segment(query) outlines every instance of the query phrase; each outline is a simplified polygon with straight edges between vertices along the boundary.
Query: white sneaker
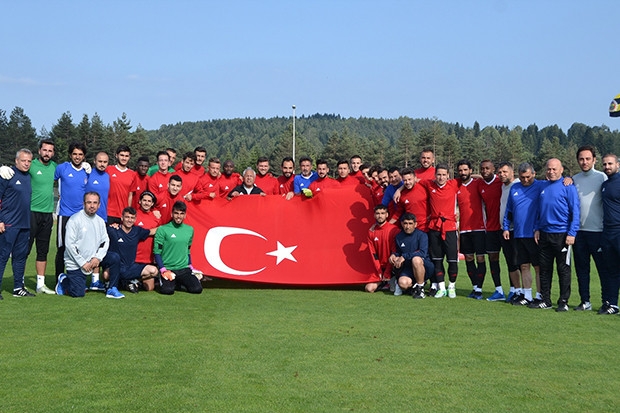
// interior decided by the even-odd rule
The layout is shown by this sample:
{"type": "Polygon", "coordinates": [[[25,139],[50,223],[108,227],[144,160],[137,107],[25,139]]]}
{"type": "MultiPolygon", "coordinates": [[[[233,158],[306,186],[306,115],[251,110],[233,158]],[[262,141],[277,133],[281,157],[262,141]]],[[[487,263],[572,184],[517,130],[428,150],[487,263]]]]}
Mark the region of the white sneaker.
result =
{"type": "Polygon", "coordinates": [[[456,291],[454,286],[452,287],[448,287],[448,297],[451,298],[456,298],[456,291]]]}
{"type": "Polygon", "coordinates": [[[50,289],[49,289],[45,284],[40,287],[37,287],[36,289],[36,293],[41,294],[46,294],[55,295],[56,293],[55,291],[50,289]]]}

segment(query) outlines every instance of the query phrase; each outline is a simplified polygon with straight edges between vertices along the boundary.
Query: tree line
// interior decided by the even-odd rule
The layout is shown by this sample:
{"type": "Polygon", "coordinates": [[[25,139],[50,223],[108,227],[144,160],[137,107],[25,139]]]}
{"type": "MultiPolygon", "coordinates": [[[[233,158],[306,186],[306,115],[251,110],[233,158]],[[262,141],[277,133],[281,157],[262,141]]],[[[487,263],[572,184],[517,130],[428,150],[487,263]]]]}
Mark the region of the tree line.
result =
{"type": "MultiPolygon", "coordinates": [[[[461,158],[469,159],[476,170],[481,160],[510,161],[516,164],[527,161],[533,164],[539,176],[544,175],[544,164],[547,159],[557,156],[563,163],[568,175],[580,171],[574,155],[578,147],[585,144],[594,145],[600,157],[606,153],[620,154],[620,132],[604,125],[592,127],[581,123],[574,123],[566,133],[556,125],[539,128],[535,123],[526,127],[488,126],[482,128],[476,121],[471,127],[456,123],[449,123],[436,119],[401,117],[397,119],[369,118],[345,118],[335,114],[316,114],[296,118],[296,158],[303,156],[326,159],[332,171],[339,160],[346,159],[355,154],[361,156],[364,162],[386,166],[416,166],[419,153],[424,147],[435,150],[437,162],[447,163],[451,170],[461,158]]],[[[158,130],[146,130],[139,124],[134,128],[125,112],[111,123],[105,123],[97,113],[90,117],[84,114],[79,122],[74,121],[70,112],[64,112],[48,132],[44,127],[37,131],[22,108],[16,106],[7,118],[7,112],[0,108],[0,163],[12,164],[15,152],[22,147],[35,149],[40,139],[52,139],[56,144],[56,161],[66,161],[68,144],[74,141],[84,142],[88,150],[90,160],[97,151],[105,151],[112,156],[119,145],[126,144],[132,149],[133,164],[139,156],[148,156],[153,164],[156,152],[169,147],[175,148],[180,155],[199,146],[206,147],[208,156],[234,160],[238,170],[254,165],[258,156],[268,156],[276,172],[283,157],[292,155],[292,117],[220,119],[162,125],[158,130]]]]}

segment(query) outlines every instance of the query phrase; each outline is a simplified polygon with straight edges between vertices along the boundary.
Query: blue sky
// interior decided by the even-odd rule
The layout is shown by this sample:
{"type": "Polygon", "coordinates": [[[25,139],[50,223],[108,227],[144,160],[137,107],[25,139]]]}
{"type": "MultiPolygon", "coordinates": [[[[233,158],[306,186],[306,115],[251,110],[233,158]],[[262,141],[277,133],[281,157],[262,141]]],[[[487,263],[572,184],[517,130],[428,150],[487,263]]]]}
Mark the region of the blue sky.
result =
{"type": "Polygon", "coordinates": [[[557,124],[566,131],[574,121],[618,129],[619,121],[608,117],[608,104],[620,90],[620,55],[617,40],[620,0],[577,0],[401,1],[289,1],[64,1],[0,0],[0,108],[9,113],[16,106],[22,106],[36,128],[51,128],[65,111],[70,111],[75,122],[97,111],[105,123],[111,123],[125,111],[133,124],[156,130],[162,124],[225,118],[291,116],[294,103],[298,114],[333,113],[348,117],[397,118],[401,116],[432,118],[471,126],[477,120],[482,125],[524,126],[535,123],[540,127],[557,124]]]}

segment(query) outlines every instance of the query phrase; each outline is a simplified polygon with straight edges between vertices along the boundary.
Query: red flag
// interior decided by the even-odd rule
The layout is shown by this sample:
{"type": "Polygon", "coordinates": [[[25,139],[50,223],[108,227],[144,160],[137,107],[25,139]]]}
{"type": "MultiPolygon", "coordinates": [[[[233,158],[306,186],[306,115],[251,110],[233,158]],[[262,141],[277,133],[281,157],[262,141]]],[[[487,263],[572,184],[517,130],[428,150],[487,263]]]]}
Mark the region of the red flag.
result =
{"type": "Polygon", "coordinates": [[[370,193],[366,187],[359,186],[324,190],[312,198],[297,196],[288,201],[279,195],[260,196],[256,195],[238,197],[230,201],[219,199],[189,205],[186,223],[194,227],[195,233],[192,248],[193,265],[209,276],[245,281],[297,285],[356,284],[378,281],[366,242],[368,229],[374,221],[370,193]]]}

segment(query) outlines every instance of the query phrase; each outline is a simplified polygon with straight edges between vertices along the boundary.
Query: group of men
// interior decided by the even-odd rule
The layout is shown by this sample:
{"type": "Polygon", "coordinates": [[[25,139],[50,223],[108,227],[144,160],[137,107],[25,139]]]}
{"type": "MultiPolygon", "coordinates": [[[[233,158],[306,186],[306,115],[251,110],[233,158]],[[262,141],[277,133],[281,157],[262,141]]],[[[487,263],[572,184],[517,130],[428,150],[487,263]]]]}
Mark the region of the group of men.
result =
{"type": "Polygon", "coordinates": [[[616,155],[608,154],[603,157],[603,172],[595,170],[596,150],[590,145],[579,148],[576,155],[582,172],[564,179],[561,161],[554,158],[546,162],[546,180],[536,180],[536,172],[530,163],[522,163],[517,167],[518,181],[512,163],[502,162],[495,166],[489,159],[480,162],[480,176],[474,176],[471,163],[465,159],[457,163],[457,178],[449,179],[448,165],[440,164],[434,167],[433,151],[422,151],[419,169],[379,169],[373,194],[375,201],[375,222],[368,231],[368,244],[380,282],[367,283],[366,290],[388,289],[396,295],[407,293],[418,299],[425,297],[424,284],[430,279],[428,294],[436,298],[455,297],[459,252],[464,256],[472,290],[468,297],[483,300],[482,288],[486,273],[486,254],[495,288],[488,301],[506,301],[516,306],[526,306],[533,309],[552,309],[551,288],[555,261],[560,288],[556,311],[564,312],[569,310],[568,302],[571,291],[571,250],[573,250],[581,302],[573,309],[579,311],[591,310],[590,291],[590,258],[594,259],[601,282],[602,298],[598,314],[617,314],[620,271],[617,264],[620,260],[620,181],[617,174],[620,164],[616,155]],[[509,273],[510,291],[506,298],[501,282],[499,256],[503,252],[509,273]],[[449,283],[445,285],[444,258],[447,263],[449,283]],[[536,291],[531,290],[536,279],[536,291]],[[535,278],[530,268],[534,266],[535,278]]]}
{"type": "Polygon", "coordinates": [[[55,293],[77,297],[85,295],[87,275],[91,277],[89,290],[103,290],[108,298],[122,298],[121,287],[135,293],[141,287],[171,295],[178,288],[200,294],[204,277],[191,263],[192,228],[184,224],[187,202],[208,202],[216,198],[232,199],[244,195],[312,196],[326,189],[352,185],[367,187],[374,204],[375,222],[369,230],[368,244],[380,282],[366,284],[366,292],[388,289],[396,295],[409,294],[418,299],[427,296],[456,298],[459,252],[464,256],[472,290],[469,298],[483,299],[482,290],[487,270],[486,255],[495,289],[488,301],[507,301],[515,305],[543,309],[551,308],[551,281],[555,259],[561,288],[556,311],[567,311],[570,292],[570,252],[573,247],[581,301],[575,310],[591,310],[589,291],[590,256],[594,257],[603,288],[601,314],[617,314],[620,276],[610,263],[620,254],[620,213],[620,187],[615,182],[619,164],[614,154],[603,157],[604,174],[595,170],[595,149],[589,146],[580,147],[576,157],[583,172],[565,180],[560,160],[551,159],[546,164],[546,180],[536,180],[534,168],[526,162],[517,167],[518,182],[511,163],[503,162],[496,166],[489,159],[480,162],[480,175],[474,175],[473,165],[465,159],[457,163],[457,178],[451,179],[448,165],[436,164],[433,151],[422,150],[419,168],[386,168],[364,164],[359,156],[337,162],[337,178],[330,178],[328,162],[318,159],[315,172],[310,157],[299,158],[299,174],[295,174],[295,161],[289,157],[282,159],[280,177],[273,177],[268,158],[258,158],[255,169],[247,168],[240,174],[235,172],[234,162],[208,158],[204,146],[184,154],[176,165],[176,152],[172,147],[157,153],[156,165],[150,166],[148,157],[139,158],[135,172],[128,167],[132,151],[126,146],[117,147],[115,165],[109,165],[109,154],[100,151],[93,156],[94,168],[85,162],[86,148],[80,142],[69,145],[69,161],[57,165],[53,160],[54,142],[42,140],[36,160],[28,149],[18,151],[14,167],[0,169],[0,282],[9,256],[13,255],[14,297],[33,296],[23,285],[24,265],[32,244],[36,243],[37,293],[55,293]],[[53,185],[56,180],[59,188],[56,267],[57,282],[54,291],[45,285],[45,274],[53,221],[54,204],[53,185]],[[500,250],[504,253],[509,273],[510,292],[505,296],[500,275],[500,250]],[[531,289],[536,278],[536,293],[531,289]],[[424,286],[430,280],[428,294],[424,286]]]}

